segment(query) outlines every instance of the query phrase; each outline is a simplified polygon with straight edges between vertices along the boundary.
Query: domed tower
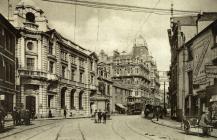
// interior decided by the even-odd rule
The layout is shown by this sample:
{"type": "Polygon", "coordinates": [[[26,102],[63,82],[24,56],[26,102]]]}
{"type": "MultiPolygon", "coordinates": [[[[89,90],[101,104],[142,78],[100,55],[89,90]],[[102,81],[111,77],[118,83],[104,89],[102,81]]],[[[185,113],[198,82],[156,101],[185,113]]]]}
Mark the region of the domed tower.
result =
{"type": "Polygon", "coordinates": [[[143,59],[143,60],[147,60],[146,59],[149,53],[148,50],[147,44],[143,36],[139,35],[135,40],[134,46],[133,49],[133,57],[139,57],[143,59]]]}
{"type": "Polygon", "coordinates": [[[42,10],[36,6],[37,4],[31,0],[21,0],[16,6],[15,13],[14,11],[14,16],[12,20],[12,24],[16,27],[19,28],[23,28],[35,31],[42,31],[46,32],[48,29],[48,22],[44,14],[43,10],[42,10]]]}

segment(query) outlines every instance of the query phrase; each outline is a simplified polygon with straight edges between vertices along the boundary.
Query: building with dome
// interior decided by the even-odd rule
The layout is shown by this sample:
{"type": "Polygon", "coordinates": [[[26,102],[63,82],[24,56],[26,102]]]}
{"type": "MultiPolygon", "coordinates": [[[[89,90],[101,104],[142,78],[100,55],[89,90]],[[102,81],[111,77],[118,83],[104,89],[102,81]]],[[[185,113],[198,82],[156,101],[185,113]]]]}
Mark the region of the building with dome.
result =
{"type": "Polygon", "coordinates": [[[16,55],[18,59],[18,67],[17,82],[20,87],[20,94],[17,95],[16,101],[19,108],[29,109],[33,115],[40,117],[47,117],[50,110],[53,116],[59,116],[63,115],[63,110],[66,109],[69,115],[82,115],[86,116],[90,115],[90,108],[89,95],[97,90],[96,85],[97,85],[96,76],[97,63],[98,59],[95,53],[90,51],[67,39],[55,30],[50,28],[46,17],[42,9],[38,8],[34,2],[30,0],[22,0],[17,5],[13,16],[11,19],[11,23],[17,28],[21,36],[18,40],[16,51],[16,55]]]}
{"type": "MultiPolygon", "coordinates": [[[[111,59],[112,63],[112,81],[122,87],[127,87],[125,88],[130,89],[130,96],[134,97],[141,101],[143,101],[149,104],[159,104],[160,102],[160,98],[158,98],[160,84],[159,83],[159,76],[156,63],[153,60],[153,58],[149,53],[147,44],[145,40],[142,36],[139,36],[139,37],[135,39],[134,45],[132,49],[132,52],[127,54],[125,53],[121,53],[116,50],[113,52],[113,56],[109,57],[111,59]]],[[[113,100],[114,104],[116,102],[114,98],[113,100]]],[[[100,54],[98,58],[101,58],[100,54]]],[[[115,91],[114,94],[116,94],[115,91]]]]}

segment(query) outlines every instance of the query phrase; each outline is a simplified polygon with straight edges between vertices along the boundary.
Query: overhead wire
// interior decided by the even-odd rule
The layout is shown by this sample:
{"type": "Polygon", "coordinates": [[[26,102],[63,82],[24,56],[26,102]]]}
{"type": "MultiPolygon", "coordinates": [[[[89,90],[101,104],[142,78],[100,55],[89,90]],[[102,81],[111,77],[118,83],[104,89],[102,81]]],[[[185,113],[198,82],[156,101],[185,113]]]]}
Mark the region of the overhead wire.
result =
{"type": "MultiPolygon", "coordinates": [[[[149,13],[146,17],[145,19],[140,26],[138,31],[136,32],[135,37],[137,36],[140,31],[141,31],[145,23],[146,23],[153,12],[151,13],[149,13]]],[[[157,6],[160,2],[160,0],[158,0],[155,4],[153,8],[156,8],[157,6]]]]}
{"type": "MultiPolygon", "coordinates": [[[[170,15],[170,9],[151,8],[147,7],[143,7],[127,5],[119,4],[114,4],[99,2],[95,2],[75,0],[61,0],[63,1],[55,0],[42,0],[42,1],[58,3],[65,4],[69,4],[83,6],[93,8],[100,8],[114,10],[126,11],[133,12],[143,12],[148,13],[161,14],[161,13],[170,15]]],[[[196,13],[194,14],[200,13],[200,11],[196,11],[180,10],[175,10],[174,8],[174,14],[179,14],[196,13]]]]}
{"type": "Polygon", "coordinates": [[[74,8],[74,43],[76,40],[76,31],[77,17],[77,7],[75,3],[74,8]]]}

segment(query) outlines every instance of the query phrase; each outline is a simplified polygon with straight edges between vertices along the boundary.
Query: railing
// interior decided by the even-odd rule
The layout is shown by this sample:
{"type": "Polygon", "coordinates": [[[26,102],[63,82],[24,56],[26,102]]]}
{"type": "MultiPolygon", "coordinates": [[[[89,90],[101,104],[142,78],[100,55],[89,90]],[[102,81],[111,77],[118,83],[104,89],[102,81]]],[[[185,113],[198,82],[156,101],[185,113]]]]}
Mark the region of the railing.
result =
{"type": "Polygon", "coordinates": [[[47,78],[47,74],[48,73],[44,72],[37,70],[38,71],[34,70],[30,70],[24,69],[26,70],[22,69],[19,69],[19,71],[20,75],[24,76],[37,77],[47,78]]]}
{"type": "Polygon", "coordinates": [[[61,81],[63,83],[72,85],[76,85],[76,82],[71,80],[62,78],[61,81]]]}

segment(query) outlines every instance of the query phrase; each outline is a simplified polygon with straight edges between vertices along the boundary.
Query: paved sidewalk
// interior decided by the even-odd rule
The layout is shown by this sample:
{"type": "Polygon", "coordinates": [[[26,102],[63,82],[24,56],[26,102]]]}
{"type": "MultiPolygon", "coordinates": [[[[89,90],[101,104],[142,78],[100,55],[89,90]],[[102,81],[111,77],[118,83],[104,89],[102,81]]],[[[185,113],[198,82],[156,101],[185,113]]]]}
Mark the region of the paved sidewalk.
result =
{"type": "MultiPolygon", "coordinates": [[[[69,119],[79,119],[86,118],[90,118],[90,116],[85,116],[81,115],[83,116],[74,116],[65,118],[63,117],[59,117],[45,118],[38,118],[30,121],[32,122],[33,120],[33,122],[36,121],[50,120],[54,120],[69,119]]],[[[13,127],[13,121],[11,117],[6,117],[5,120],[5,128],[12,127],[13,127]]]]}
{"type": "MultiPolygon", "coordinates": [[[[151,120],[152,122],[163,126],[169,127],[174,129],[183,130],[182,127],[182,126],[181,122],[179,122],[172,120],[168,118],[164,119],[159,119],[158,122],[155,118],[151,120]]],[[[217,138],[217,129],[213,129],[212,133],[211,131],[211,136],[217,138]]]]}

